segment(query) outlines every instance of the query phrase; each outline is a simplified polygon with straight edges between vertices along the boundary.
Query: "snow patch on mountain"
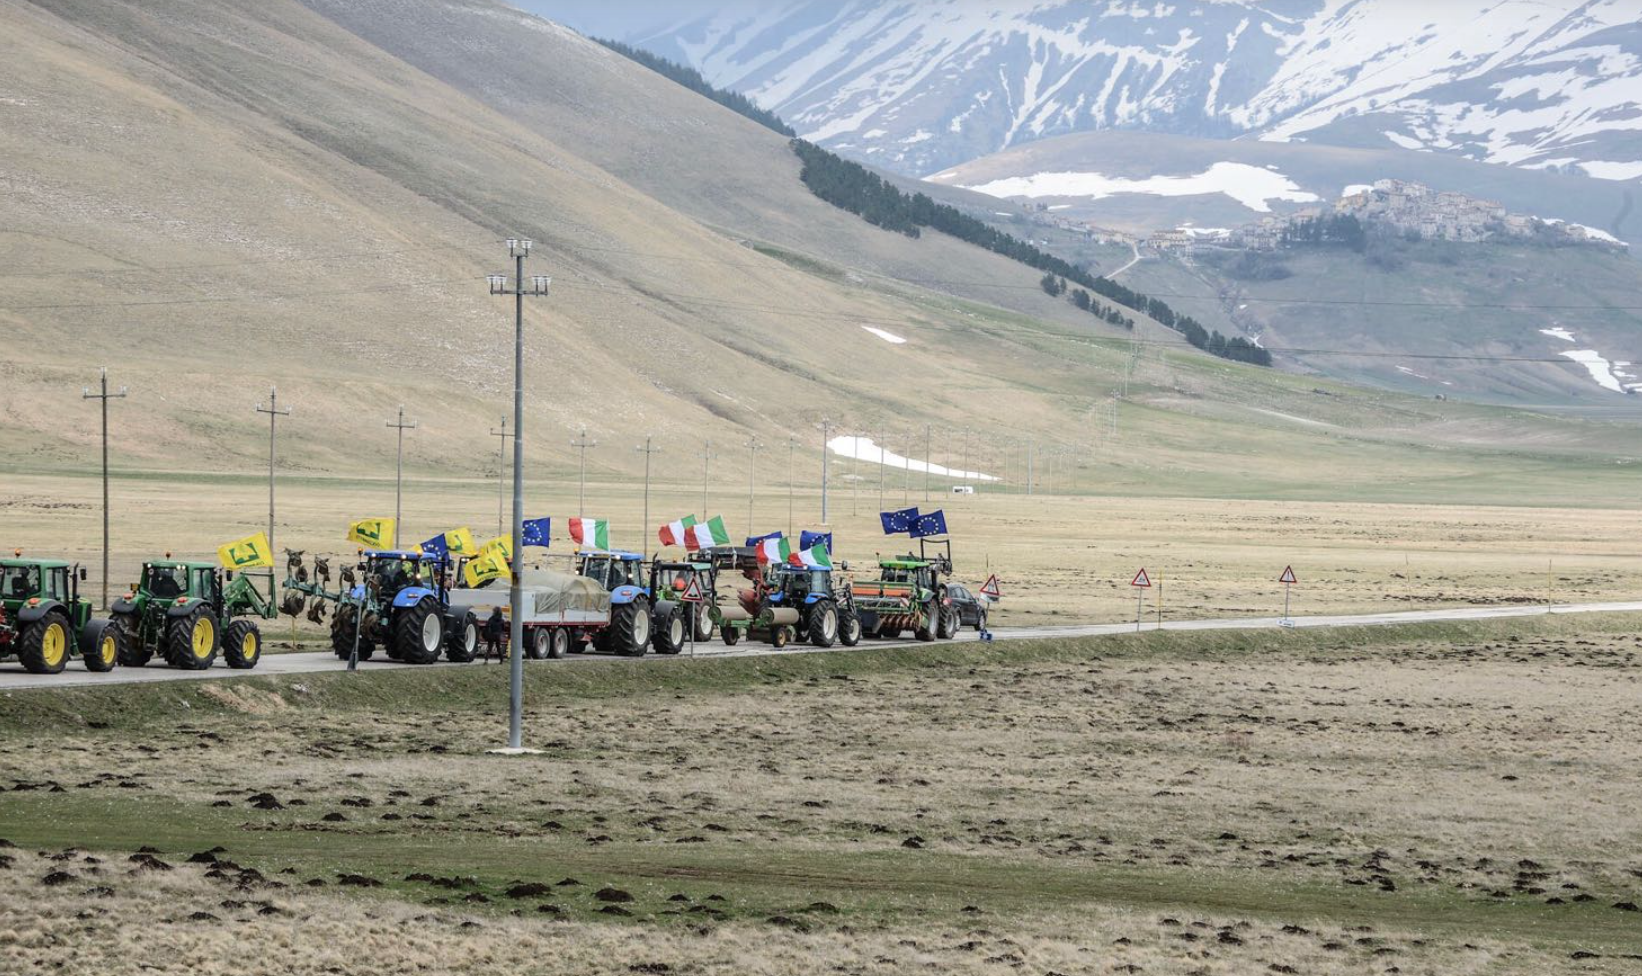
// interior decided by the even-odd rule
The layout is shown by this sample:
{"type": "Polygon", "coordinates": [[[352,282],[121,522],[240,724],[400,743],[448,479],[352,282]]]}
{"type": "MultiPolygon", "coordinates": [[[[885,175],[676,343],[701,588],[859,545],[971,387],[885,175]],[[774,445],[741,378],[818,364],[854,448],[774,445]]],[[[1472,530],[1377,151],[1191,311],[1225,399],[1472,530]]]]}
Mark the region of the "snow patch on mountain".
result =
{"type": "MultiPolygon", "coordinates": [[[[1141,179],[1108,176],[1095,172],[1043,172],[1024,177],[1011,177],[964,187],[971,190],[997,197],[1078,197],[1097,200],[1121,194],[1144,194],[1171,197],[1223,194],[1255,212],[1271,213],[1270,201],[1301,203],[1318,202],[1319,196],[1302,189],[1292,180],[1278,172],[1242,163],[1217,162],[1201,173],[1182,176],[1159,176],[1141,179]]],[[[947,173],[930,177],[934,182],[950,181],[953,174],[947,173]]]]}

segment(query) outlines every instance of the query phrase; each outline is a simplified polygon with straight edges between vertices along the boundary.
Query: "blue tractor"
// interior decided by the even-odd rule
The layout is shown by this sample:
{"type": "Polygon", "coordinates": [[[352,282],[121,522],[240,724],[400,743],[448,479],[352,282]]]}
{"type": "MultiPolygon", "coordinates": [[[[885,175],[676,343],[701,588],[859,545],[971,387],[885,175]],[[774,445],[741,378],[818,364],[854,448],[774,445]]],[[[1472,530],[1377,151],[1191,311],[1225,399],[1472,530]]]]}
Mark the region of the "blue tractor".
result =
{"type": "Polygon", "coordinates": [[[609,621],[606,626],[581,633],[574,640],[571,650],[579,653],[585,651],[589,635],[595,650],[625,656],[644,656],[650,644],[653,630],[650,593],[642,554],[619,551],[588,550],[577,553],[578,575],[594,580],[610,593],[609,621]]]}
{"type": "Polygon", "coordinates": [[[348,659],[357,647],[360,660],[369,659],[379,645],[390,659],[413,664],[433,664],[442,653],[452,662],[471,662],[478,648],[478,622],[470,610],[450,607],[449,582],[451,567],[448,557],[413,551],[373,550],[361,552],[358,565],[341,569],[342,591],[334,593],[324,590],[322,583],[312,583],[293,577],[285,581],[286,590],[337,603],[331,626],[332,649],[339,658],[348,659]]]}

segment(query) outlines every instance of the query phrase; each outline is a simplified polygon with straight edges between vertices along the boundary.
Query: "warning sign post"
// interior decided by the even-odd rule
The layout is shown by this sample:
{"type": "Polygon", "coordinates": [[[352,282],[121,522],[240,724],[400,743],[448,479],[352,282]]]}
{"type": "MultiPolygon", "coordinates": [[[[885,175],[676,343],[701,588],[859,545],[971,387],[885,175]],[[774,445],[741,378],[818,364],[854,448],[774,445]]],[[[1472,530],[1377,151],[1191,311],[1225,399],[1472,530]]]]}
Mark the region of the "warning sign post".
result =
{"type": "Polygon", "coordinates": [[[1290,593],[1292,585],[1299,583],[1291,565],[1286,567],[1277,581],[1284,585],[1285,602],[1283,616],[1279,622],[1280,626],[1292,627],[1293,623],[1290,613],[1290,593]]]}
{"type": "Polygon", "coordinates": [[[1145,568],[1143,566],[1129,584],[1137,591],[1137,613],[1136,628],[1137,632],[1141,630],[1144,611],[1143,603],[1145,590],[1150,589],[1152,584],[1145,568]]]}
{"type": "Polygon", "coordinates": [[[993,573],[979,590],[980,594],[994,600],[1001,599],[1001,592],[999,578],[993,573]]]}
{"type": "Polygon", "coordinates": [[[689,631],[689,655],[692,659],[694,655],[694,647],[698,625],[698,615],[703,611],[701,606],[706,600],[700,584],[699,578],[696,574],[692,573],[685,588],[680,594],[679,599],[683,602],[689,604],[689,611],[687,623],[689,631]]]}

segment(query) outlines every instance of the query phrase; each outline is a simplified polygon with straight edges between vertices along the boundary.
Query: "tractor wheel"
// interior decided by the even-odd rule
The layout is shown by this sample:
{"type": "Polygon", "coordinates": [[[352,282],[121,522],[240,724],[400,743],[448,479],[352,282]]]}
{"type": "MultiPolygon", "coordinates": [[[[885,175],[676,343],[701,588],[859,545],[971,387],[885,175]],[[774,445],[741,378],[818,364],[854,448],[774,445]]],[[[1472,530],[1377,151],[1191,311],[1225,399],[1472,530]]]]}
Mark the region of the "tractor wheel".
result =
{"type": "Polygon", "coordinates": [[[694,638],[698,641],[710,641],[714,635],[717,626],[704,604],[696,604],[693,613],[696,633],[694,638]]]}
{"type": "Polygon", "coordinates": [[[649,648],[651,636],[651,619],[648,601],[639,596],[630,603],[613,608],[611,624],[607,631],[607,643],[617,654],[625,656],[643,656],[649,648]]]}
{"type": "Polygon", "coordinates": [[[18,655],[25,668],[32,674],[55,674],[61,672],[66,665],[70,652],[70,623],[67,615],[53,610],[28,625],[23,631],[18,655]]]}
{"type": "Polygon", "coordinates": [[[546,656],[551,659],[559,659],[564,657],[568,651],[570,646],[569,635],[565,628],[551,628],[549,632],[549,642],[546,656]]]}
{"type": "Polygon", "coordinates": [[[731,626],[724,626],[721,632],[723,643],[727,646],[733,647],[739,642],[741,634],[737,627],[731,626]]]}
{"type": "Polygon", "coordinates": [[[922,612],[919,616],[920,621],[914,632],[915,639],[924,642],[929,642],[935,640],[935,629],[939,626],[938,619],[940,612],[940,607],[932,601],[924,607],[922,612]]]}
{"type": "Polygon", "coordinates": [[[124,639],[123,625],[113,620],[93,620],[88,621],[80,636],[79,645],[81,659],[87,671],[96,672],[109,672],[115,667],[122,655],[124,639]]]}
{"type": "Polygon", "coordinates": [[[477,656],[479,640],[479,627],[475,616],[471,611],[466,613],[458,627],[449,635],[445,652],[446,659],[454,663],[469,663],[477,656]]]}
{"type": "Polygon", "coordinates": [[[839,624],[839,641],[846,647],[853,647],[859,644],[862,636],[862,627],[858,616],[851,612],[846,612],[840,615],[839,624]]]}
{"type": "Polygon", "coordinates": [[[807,631],[810,642],[818,648],[831,648],[837,641],[839,636],[840,622],[839,613],[835,603],[830,600],[819,600],[810,609],[807,631]]]}
{"type": "Polygon", "coordinates": [[[397,659],[410,664],[432,664],[437,660],[445,641],[444,622],[436,601],[430,597],[424,597],[414,605],[400,611],[394,623],[393,634],[393,646],[397,659]]]}
{"type": "Polygon", "coordinates": [[[228,625],[224,633],[222,649],[224,660],[231,669],[246,670],[254,668],[260,660],[261,650],[260,629],[252,620],[234,620],[228,625]]]}
{"type": "MultiPolygon", "coordinates": [[[[333,652],[340,660],[348,660],[352,655],[355,643],[355,621],[358,608],[351,606],[339,606],[332,619],[331,630],[331,640],[333,652]]],[[[374,643],[360,634],[358,642],[358,658],[362,661],[369,660],[374,651],[374,643]]]]}
{"type": "Polygon", "coordinates": [[[213,665],[220,649],[220,634],[217,621],[206,606],[201,605],[185,615],[169,618],[166,631],[165,658],[171,666],[187,670],[205,670],[213,665]]]}
{"type": "Polygon", "coordinates": [[[151,660],[153,652],[143,641],[140,618],[136,614],[118,613],[112,615],[112,621],[122,625],[124,632],[124,638],[120,648],[119,667],[142,667],[151,660]]]}
{"type": "Polygon", "coordinates": [[[950,639],[955,635],[958,628],[958,622],[956,618],[956,610],[950,606],[940,605],[937,610],[935,633],[937,639],[945,640],[950,639]]]}
{"type": "Polygon", "coordinates": [[[658,653],[666,655],[678,655],[683,649],[687,639],[688,627],[683,606],[675,606],[668,618],[657,627],[653,637],[653,646],[658,653]]]}

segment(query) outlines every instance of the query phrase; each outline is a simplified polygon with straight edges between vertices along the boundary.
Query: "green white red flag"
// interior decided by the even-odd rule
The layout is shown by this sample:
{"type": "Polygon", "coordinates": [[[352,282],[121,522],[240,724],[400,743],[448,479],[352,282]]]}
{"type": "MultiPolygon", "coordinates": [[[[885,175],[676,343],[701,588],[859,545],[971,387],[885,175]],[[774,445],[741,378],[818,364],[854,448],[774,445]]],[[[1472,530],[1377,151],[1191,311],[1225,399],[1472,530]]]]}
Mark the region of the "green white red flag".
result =
{"type": "Polygon", "coordinates": [[[609,522],[604,520],[568,518],[570,536],[577,544],[590,549],[605,550],[609,549],[609,522]]]}
{"type": "Polygon", "coordinates": [[[720,516],[716,516],[704,523],[697,523],[686,529],[685,542],[687,550],[692,552],[711,547],[727,545],[729,541],[729,535],[720,516]]]}
{"type": "Polygon", "coordinates": [[[832,569],[833,567],[827,548],[823,543],[810,548],[789,555],[788,560],[792,565],[808,568],[832,569]]]}
{"type": "Polygon", "coordinates": [[[757,562],[761,565],[773,563],[787,564],[793,556],[789,541],[783,537],[762,539],[756,547],[757,562]]]}
{"type": "Polygon", "coordinates": [[[659,527],[658,536],[662,546],[685,546],[688,530],[697,524],[695,516],[693,514],[659,527]]]}

